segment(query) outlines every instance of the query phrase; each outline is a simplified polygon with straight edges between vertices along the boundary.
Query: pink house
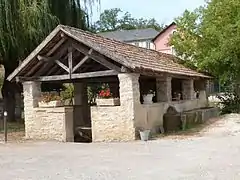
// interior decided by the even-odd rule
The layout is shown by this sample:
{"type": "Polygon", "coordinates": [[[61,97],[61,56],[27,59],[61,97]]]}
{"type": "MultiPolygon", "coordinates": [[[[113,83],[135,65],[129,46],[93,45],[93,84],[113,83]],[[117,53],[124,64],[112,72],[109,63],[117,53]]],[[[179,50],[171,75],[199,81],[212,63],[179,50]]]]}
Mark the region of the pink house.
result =
{"type": "Polygon", "coordinates": [[[169,54],[173,54],[174,56],[175,52],[173,47],[169,45],[169,40],[172,34],[176,31],[177,27],[175,23],[174,22],[172,23],[160,32],[153,40],[154,43],[156,48],[156,51],[158,51],[169,54]]]}

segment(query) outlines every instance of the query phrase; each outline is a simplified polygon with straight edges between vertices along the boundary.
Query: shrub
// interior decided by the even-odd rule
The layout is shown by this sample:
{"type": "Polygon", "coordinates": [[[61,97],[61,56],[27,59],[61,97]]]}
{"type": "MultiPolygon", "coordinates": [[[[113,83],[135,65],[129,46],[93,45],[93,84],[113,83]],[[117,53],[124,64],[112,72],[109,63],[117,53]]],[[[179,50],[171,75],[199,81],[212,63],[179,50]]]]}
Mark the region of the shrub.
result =
{"type": "Polygon", "coordinates": [[[235,113],[239,113],[240,111],[240,99],[239,95],[235,91],[231,92],[228,91],[228,92],[223,93],[217,96],[220,99],[221,103],[220,102],[221,106],[221,110],[222,114],[235,113]]]}

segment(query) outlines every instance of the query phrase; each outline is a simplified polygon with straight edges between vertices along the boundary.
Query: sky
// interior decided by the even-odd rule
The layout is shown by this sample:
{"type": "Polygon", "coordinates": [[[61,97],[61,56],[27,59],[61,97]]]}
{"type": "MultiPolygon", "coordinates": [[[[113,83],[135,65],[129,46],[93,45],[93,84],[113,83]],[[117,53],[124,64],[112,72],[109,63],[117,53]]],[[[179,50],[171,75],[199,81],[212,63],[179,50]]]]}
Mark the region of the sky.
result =
{"type": "Polygon", "coordinates": [[[147,19],[154,18],[160,23],[166,24],[170,24],[174,19],[175,18],[179,16],[183,13],[185,9],[193,10],[201,5],[204,5],[204,0],[147,0],[149,1],[143,0],[99,0],[101,1],[101,5],[97,8],[93,8],[93,15],[92,20],[95,21],[99,19],[99,17],[100,13],[104,11],[105,9],[118,8],[122,9],[123,11],[127,11],[135,18],[140,18],[142,17],[147,19]]]}

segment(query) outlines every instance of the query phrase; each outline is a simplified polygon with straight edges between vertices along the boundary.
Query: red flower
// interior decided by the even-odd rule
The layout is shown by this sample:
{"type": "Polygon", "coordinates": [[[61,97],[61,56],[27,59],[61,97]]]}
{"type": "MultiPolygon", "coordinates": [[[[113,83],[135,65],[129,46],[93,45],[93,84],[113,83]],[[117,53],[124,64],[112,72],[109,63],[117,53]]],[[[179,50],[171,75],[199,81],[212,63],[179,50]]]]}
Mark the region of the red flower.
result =
{"type": "Polygon", "coordinates": [[[104,89],[106,90],[101,90],[99,93],[99,97],[103,98],[107,98],[111,97],[111,94],[110,89],[104,89]]]}

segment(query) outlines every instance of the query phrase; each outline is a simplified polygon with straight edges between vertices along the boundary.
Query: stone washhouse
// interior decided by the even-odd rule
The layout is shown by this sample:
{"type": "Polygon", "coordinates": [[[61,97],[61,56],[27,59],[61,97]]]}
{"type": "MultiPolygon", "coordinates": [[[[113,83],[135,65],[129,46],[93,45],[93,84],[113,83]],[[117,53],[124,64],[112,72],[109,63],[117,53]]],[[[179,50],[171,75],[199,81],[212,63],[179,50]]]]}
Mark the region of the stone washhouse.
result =
{"type": "Polygon", "coordinates": [[[85,128],[90,130],[91,136],[93,142],[111,141],[130,141],[135,140],[138,136],[138,130],[142,128],[151,129],[152,133],[157,133],[163,130],[163,124],[164,114],[168,111],[169,107],[174,108],[178,113],[207,107],[206,82],[210,77],[187,68],[182,65],[180,60],[173,56],[123,43],[70,27],[59,25],[19,66],[8,78],[9,81],[15,81],[23,83],[24,102],[25,130],[26,138],[33,139],[56,140],[66,142],[72,142],[79,128],[85,128]],[[38,103],[41,95],[41,83],[74,83],[74,105],[72,106],[41,108],[38,103]],[[120,98],[120,105],[116,106],[90,106],[88,103],[87,86],[98,82],[108,83],[111,91],[115,96],[120,98]],[[142,104],[143,92],[151,89],[155,91],[154,104],[142,104]],[[181,92],[182,94],[178,100],[175,96],[176,92],[181,92]],[[199,94],[196,98],[196,90],[199,94]]]}

